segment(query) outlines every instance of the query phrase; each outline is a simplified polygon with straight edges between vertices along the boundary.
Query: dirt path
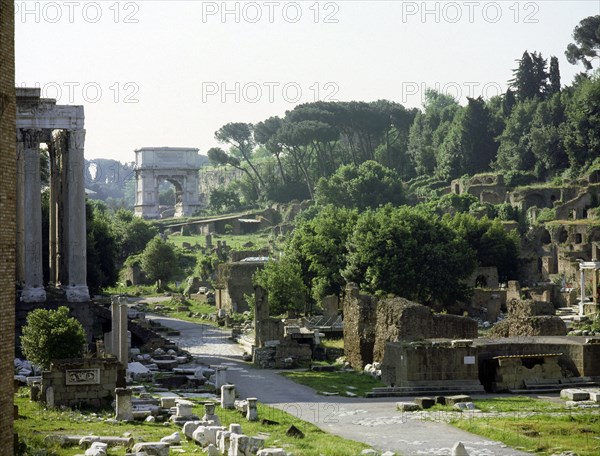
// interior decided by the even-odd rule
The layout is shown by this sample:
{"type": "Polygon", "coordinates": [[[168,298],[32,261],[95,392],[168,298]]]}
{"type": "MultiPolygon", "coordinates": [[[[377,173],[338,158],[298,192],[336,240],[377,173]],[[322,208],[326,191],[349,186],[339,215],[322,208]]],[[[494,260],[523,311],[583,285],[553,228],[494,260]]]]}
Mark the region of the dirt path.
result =
{"type": "Polygon", "coordinates": [[[181,347],[187,350],[206,364],[216,364],[228,366],[227,380],[235,385],[240,397],[257,397],[260,402],[273,406],[314,424],[327,432],[365,443],[383,451],[391,450],[403,456],[424,455],[450,456],[452,447],[457,441],[462,441],[471,456],[523,456],[529,454],[509,448],[502,444],[455,428],[443,422],[423,419],[421,415],[413,413],[402,414],[395,409],[396,398],[373,399],[318,396],[313,389],[295,383],[272,370],[257,369],[242,360],[243,349],[229,339],[230,332],[213,326],[192,323],[165,317],[148,315],[148,318],[157,320],[165,326],[178,330],[181,336],[170,338],[181,347]]]}

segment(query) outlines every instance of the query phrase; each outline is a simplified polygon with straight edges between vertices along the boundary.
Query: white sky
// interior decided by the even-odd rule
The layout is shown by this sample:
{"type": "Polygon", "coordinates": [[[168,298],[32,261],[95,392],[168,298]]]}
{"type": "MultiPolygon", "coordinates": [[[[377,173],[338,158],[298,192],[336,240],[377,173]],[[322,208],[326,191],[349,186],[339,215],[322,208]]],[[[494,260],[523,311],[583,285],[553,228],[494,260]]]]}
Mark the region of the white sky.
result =
{"type": "Polygon", "coordinates": [[[259,1],[255,2],[149,1],[63,1],[52,2],[16,1],[16,80],[18,86],[42,86],[42,96],[57,98],[59,104],[84,104],[86,116],[86,158],[112,158],[124,162],[134,161],[134,149],[141,147],[197,147],[203,153],[216,144],[213,133],[227,122],[258,122],[273,115],[282,115],[299,102],[331,99],[340,101],[389,99],[411,107],[420,107],[424,90],[428,85],[461,97],[484,95],[484,99],[506,90],[506,83],[524,50],[541,52],[545,58],[555,55],[559,58],[563,84],[569,83],[582,66],[570,66],[563,55],[574,28],[583,17],[600,14],[600,1],[513,1],[417,2],[395,1],[259,1]]]}

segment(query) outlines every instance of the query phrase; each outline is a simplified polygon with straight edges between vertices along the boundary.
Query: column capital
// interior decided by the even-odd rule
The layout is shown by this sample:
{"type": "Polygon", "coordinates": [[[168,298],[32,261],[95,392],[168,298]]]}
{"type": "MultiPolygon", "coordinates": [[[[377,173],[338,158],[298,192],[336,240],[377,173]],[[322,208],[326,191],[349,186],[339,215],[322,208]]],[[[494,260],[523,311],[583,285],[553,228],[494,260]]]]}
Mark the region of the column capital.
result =
{"type": "Polygon", "coordinates": [[[20,139],[18,135],[19,142],[23,142],[25,149],[35,149],[39,148],[40,141],[42,133],[42,129],[20,129],[20,139]]]}

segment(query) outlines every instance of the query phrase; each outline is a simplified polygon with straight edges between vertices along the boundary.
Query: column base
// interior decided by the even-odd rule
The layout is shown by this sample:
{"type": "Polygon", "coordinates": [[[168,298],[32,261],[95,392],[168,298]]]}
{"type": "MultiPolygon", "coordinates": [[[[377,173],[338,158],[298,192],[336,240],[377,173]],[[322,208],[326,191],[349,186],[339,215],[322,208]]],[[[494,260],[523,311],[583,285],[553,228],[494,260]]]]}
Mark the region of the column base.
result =
{"type": "Polygon", "coordinates": [[[46,293],[44,287],[37,287],[25,286],[21,293],[21,300],[25,302],[31,303],[40,302],[46,302],[46,293]]]}
{"type": "Polygon", "coordinates": [[[86,302],[90,301],[90,297],[89,292],[87,285],[77,285],[75,286],[67,286],[64,288],[66,292],[67,302],[86,302]]]}

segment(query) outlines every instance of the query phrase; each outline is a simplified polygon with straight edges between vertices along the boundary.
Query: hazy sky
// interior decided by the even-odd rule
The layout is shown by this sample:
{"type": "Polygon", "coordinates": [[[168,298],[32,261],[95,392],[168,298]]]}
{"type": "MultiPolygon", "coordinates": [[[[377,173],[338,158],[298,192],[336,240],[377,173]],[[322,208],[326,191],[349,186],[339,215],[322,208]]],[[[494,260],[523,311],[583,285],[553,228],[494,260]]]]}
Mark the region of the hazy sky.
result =
{"type": "Polygon", "coordinates": [[[58,99],[59,104],[83,104],[86,116],[86,158],[112,158],[124,162],[133,161],[135,148],[165,146],[196,147],[203,153],[215,144],[214,131],[227,122],[258,122],[273,115],[282,115],[297,103],[320,100],[365,100],[389,99],[411,107],[420,107],[425,87],[433,87],[460,97],[463,103],[466,96],[492,96],[505,91],[516,61],[525,49],[559,57],[563,84],[570,83],[574,74],[583,70],[582,66],[571,66],[563,55],[574,28],[583,17],[600,14],[600,1],[513,1],[417,2],[395,1],[261,1],[255,2],[145,1],[118,2],[110,1],[16,1],[16,85],[41,87],[43,96],[58,99]]]}

